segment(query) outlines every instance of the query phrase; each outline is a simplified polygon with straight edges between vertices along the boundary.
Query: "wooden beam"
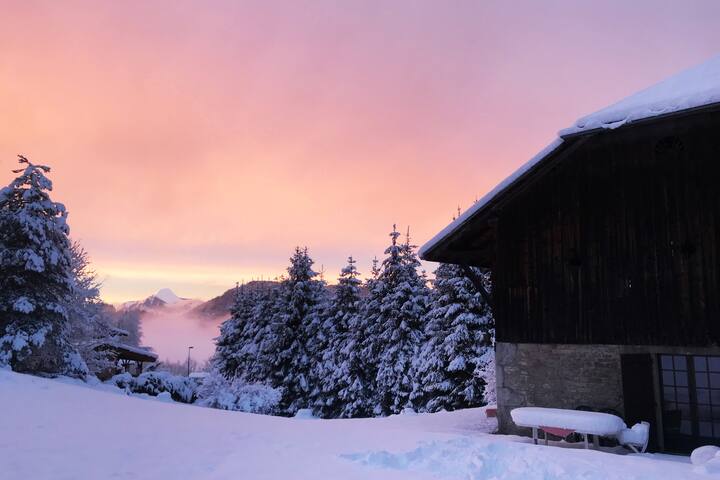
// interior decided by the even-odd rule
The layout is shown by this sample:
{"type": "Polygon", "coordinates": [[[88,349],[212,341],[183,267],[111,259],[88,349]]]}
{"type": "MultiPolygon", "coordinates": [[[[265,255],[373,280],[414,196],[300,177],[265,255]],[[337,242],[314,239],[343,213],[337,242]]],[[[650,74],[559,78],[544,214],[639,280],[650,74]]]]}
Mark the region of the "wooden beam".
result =
{"type": "Polygon", "coordinates": [[[461,265],[463,272],[471,281],[477,290],[478,290],[485,301],[490,307],[492,310],[493,306],[492,297],[485,287],[483,283],[482,278],[476,273],[474,269],[469,266],[465,265],[461,265]]]}

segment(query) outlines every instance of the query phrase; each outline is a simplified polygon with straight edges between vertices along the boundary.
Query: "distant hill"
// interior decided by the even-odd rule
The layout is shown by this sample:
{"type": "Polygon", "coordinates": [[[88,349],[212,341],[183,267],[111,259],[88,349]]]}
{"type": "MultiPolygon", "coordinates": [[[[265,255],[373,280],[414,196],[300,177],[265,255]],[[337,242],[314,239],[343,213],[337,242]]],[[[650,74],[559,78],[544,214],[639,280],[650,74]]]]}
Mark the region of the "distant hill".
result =
{"type": "MultiPolygon", "coordinates": [[[[163,288],[155,294],[142,300],[126,302],[117,307],[117,312],[137,312],[141,313],[157,311],[172,306],[174,310],[184,310],[190,315],[210,320],[228,317],[231,308],[235,300],[236,288],[230,288],[222,294],[205,302],[178,297],[171,289],[163,288]]],[[[252,281],[240,287],[249,291],[255,291],[266,292],[280,284],[275,281],[252,281]]],[[[336,285],[328,285],[327,290],[330,295],[334,294],[336,285]]],[[[366,289],[361,287],[361,296],[367,295],[366,289]]]]}
{"type": "MultiPolygon", "coordinates": [[[[231,288],[221,295],[201,304],[194,308],[191,312],[200,316],[213,319],[229,316],[229,312],[235,300],[236,288],[231,288]]],[[[243,286],[244,289],[265,292],[279,285],[279,282],[273,281],[251,281],[243,286]]],[[[334,294],[337,285],[327,285],[326,289],[330,295],[334,294]]],[[[364,286],[359,288],[361,297],[367,296],[367,290],[364,286]]]]}
{"type": "MultiPolygon", "coordinates": [[[[229,312],[235,300],[236,288],[231,288],[219,296],[211,299],[195,307],[191,312],[200,316],[211,318],[225,317],[229,316],[229,312]]],[[[266,292],[278,285],[278,282],[272,281],[252,281],[241,287],[250,291],[257,291],[266,292]]]]}

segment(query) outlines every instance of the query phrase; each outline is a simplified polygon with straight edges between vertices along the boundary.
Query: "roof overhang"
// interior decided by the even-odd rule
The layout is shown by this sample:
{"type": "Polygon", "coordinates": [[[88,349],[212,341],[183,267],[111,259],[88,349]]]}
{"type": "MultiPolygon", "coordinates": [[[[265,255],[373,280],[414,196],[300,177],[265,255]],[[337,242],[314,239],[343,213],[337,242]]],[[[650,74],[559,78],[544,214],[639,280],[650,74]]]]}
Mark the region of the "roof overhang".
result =
{"type": "Polygon", "coordinates": [[[157,361],[158,355],[155,353],[140,347],[136,347],[121,343],[109,341],[111,342],[100,342],[94,349],[98,351],[109,351],[113,353],[117,359],[142,362],[149,362],[151,363],[157,361]]]}
{"type": "Polygon", "coordinates": [[[419,255],[422,260],[486,267],[490,267],[494,263],[495,243],[495,228],[497,217],[504,203],[522,191],[535,180],[542,177],[544,173],[578,147],[590,134],[569,139],[558,138],[492,190],[419,249],[419,255]]]}

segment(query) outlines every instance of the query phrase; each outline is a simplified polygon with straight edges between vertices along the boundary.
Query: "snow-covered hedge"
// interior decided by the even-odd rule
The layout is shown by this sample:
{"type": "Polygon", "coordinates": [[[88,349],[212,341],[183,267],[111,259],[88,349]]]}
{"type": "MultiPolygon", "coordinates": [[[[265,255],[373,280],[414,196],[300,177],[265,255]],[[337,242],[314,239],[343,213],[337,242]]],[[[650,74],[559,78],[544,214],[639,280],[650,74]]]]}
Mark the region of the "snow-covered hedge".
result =
{"type": "Polygon", "coordinates": [[[249,384],[237,379],[229,381],[216,371],[212,371],[204,380],[198,391],[198,405],[213,408],[263,414],[272,414],[277,413],[282,394],[281,390],[258,384],[249,384]]]}
{"type": "Polygon", "coordinates": [[[116,375],[109,380],[109,382],[131,393],[144,393],[152,396],[156,396],[163,392],[168,392],[171,396],[173,400],[184,403],[193,403],[197,398],[197,384],[191,379],[187,377],[173,375],[168,372],[146,372],[136,377],[134,377],[128,373],[116,375]]]}

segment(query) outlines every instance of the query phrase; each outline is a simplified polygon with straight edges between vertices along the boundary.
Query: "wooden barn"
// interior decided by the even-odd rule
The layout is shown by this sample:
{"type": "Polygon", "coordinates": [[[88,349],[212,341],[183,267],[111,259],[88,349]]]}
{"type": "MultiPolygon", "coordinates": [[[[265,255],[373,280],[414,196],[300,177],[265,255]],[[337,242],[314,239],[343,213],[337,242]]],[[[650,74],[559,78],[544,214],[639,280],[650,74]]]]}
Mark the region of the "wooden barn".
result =
{"type": "Polygon", "coordinates": [[[651,449],[682,452],[703,444],[720,444],[720,55],[579,121],[559,133],[560,137],[421,248],[422,259],[489,268],[493,279],[492,303],[496,324],[496,352],[499,423],[502,432],[523,433],[512,422],[509,411],[520,405],[617,411],[629,425],[644,419],[651,422],[651,449]]]}

